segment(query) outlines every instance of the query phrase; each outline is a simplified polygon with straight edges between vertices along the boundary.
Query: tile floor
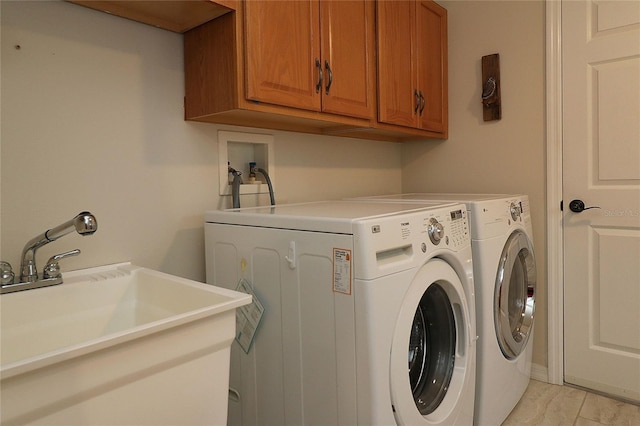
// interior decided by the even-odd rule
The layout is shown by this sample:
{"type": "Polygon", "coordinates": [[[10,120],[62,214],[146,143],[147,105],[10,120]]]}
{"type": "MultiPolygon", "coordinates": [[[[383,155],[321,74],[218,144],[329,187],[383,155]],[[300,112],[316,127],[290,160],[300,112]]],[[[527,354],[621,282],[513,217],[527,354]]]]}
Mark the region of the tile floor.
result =
{"type": "Polygon", "coordinates": [[[568,386],[559,386],[531,380],[526,392],[502,426],[530,426],[534,425],[547,426],[597,426],[601,425],[624,426],[640,426],[640,406],[625,403],[568,386]]]}

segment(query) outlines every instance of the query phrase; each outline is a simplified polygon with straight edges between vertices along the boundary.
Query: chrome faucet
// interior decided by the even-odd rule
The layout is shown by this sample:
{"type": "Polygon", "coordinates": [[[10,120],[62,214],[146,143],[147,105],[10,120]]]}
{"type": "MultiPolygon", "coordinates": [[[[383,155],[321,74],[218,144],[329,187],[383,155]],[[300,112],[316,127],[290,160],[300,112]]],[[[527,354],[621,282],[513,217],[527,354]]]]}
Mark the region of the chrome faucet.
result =
{"type": "Polygon", "coordinates": [[[22,251],[21,262],[21,275],[18,283],[13,282],[14,275],[8,262],[0,262],[2,293],[24,290],[58,284],[62,283],[62,276],[59,268],[58,261],[63,258],[80,254],[80,250],[74,250],[53,256],[49,260],[43,271],[43,278],[39,279],[35,258],[36,251],[41,247],[62,237],[74,231],[82,235],[91,235],[97,231],[97,221],[94,215],[86,211],[79,213],[76,217],[33,238],[27,242],[22,251]]]}

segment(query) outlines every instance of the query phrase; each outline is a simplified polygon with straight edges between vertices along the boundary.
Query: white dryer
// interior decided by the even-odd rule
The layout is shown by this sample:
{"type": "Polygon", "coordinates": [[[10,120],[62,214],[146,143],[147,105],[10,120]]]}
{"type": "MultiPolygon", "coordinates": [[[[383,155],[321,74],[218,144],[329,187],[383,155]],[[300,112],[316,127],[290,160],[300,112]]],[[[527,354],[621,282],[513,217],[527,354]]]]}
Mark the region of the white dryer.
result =
{"type": "Polygon", "coordinates": [[[359,199],[368,202],[374,200],[406,203],[411,202],[419,203],[436,201],[465,203],[469,213],[473,253],[477,328],[479,336],[477,344],[477,368],[475,418],[474,423],[479,426],[489,426],[500,425],[513,409],[525,391],[530,379],[533,341],[533,322],[535,303],[536,267],[532,239],[532,227],[528,197],[524,195],[408,193],[386,196],[363,197],[359,199]]]}
{"type": "Polygon", "coordinates": [[[464,204],[424,203],[396,203],[333,201],[206,212],[205,227],[207,282],[232,289],[241,278],[249,280],[266,310],[248,354],[234,342],[232,352],[228,424],[257,425],[365,425],[472,425],[475,388],[475,322],[473,318],[474,300],[467,295],[473,287],[471,249],[467,212],[464,204]]]}

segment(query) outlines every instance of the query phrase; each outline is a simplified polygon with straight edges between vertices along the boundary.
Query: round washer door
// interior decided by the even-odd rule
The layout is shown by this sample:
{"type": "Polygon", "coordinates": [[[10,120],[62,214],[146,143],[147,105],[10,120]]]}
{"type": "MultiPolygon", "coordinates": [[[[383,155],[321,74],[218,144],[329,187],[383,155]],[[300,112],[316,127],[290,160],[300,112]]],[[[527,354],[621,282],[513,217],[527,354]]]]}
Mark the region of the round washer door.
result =
{"type": "Polygon", "coordinates": [[[472,364],[473,352],[468,304],[460,278],[448,263],[439,259],[432,259],[419,270],[408,290],[399,313],[393,336],[390,361],[390,376],[392,404],[397,423],[403,425],[438,424],[455,420],[462,403],[473,403],[473,393],[469,401],[465,401],[463,388],[474,373],[472,364]]]}
{"type": "Polygon", "coordinates": [[[532,245],[526,234],[519,229],[510,235],[504,247],[500,257],[494,295],[494,322],[498,343],[503,354],[508,359],[515,359],[525,350],[527,342],[532,332],[535,306],[536,267],[532,245]]]}

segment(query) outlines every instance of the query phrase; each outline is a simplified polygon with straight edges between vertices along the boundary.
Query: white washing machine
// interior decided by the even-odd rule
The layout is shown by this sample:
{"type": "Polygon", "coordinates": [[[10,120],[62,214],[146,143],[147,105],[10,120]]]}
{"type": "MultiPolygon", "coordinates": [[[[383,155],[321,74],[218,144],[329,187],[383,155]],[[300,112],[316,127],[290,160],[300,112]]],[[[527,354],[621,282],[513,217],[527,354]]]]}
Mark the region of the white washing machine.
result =
{"type": "Polygon", "coordinates": [[[536,268],[532,239],[532,226],[527,195],[408,193],[395,195],[359,198],[367,203],[372,200],[398,202],[464,202],[469,212],[473,253],[477,327],[479,338],[477,345],[477,369],[475,415],[474,423],[479,426],[493,426],[501,424],[519,401],[530,380],[533,339],[533,321],[535,304],[536,268]]]}
{"type": "Polygon", "coordinates": [[[242,279],[247,279],[266,310],[248,353],[235,342],[232,351],[228,424],[235,425],[471,425],[473,421],[475,382],[475,343],[474,300],[467,295],[473,287],[473,271],[467,210],[463,204],[332,201],[206,212],[205,227],[207,282],[232,289],[242,279]]]}

